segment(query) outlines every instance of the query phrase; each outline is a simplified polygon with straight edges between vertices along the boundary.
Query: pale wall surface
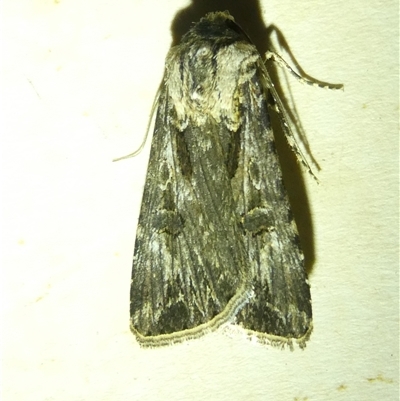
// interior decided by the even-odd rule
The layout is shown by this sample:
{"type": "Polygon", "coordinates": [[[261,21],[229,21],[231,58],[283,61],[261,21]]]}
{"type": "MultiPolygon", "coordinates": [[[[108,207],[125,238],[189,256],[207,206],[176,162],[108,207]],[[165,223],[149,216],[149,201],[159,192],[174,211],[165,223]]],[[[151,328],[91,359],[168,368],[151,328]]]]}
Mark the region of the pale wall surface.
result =
{"type": "MultiPolygon", "coordinates": [[[[170,41],[170,25],[177,11],[190,5],[182,1],[31,1],[2,1],[2,111],[1,124],[2,224],[2,302],[3,314],[2,399],[9,401],[142,400],[398,400],[399,293],[398,280],[398,5],[396,1],[261,1],[264,23],[278,26],[303,69],[315,78],[345,85],[345,92],[325,91],[302,85],[289,77],[290,86],[313,154],[322,168],[319,186],[303,171],[305,189],[296,203],[296,191],[291,193],[310,268],[315,329],[305,350],[292,352],[252,344],[242,339],[215,333],[196,341],[154,350],[140,349],[128,328],[128,310],[132,252],[150,142],[138,157],[114,164],[110,161],[135,149],[142,140],[170,41]]],[[[244,1],[251,27],[258,29],[260,21],[252,21],[256,2],[244,1]]],[[[205,13],[192,5],[193,21],[205,13]]],[[[239,18],[227,1],[220,9],[229,9],[239,18]]],[[[249,32],[258,45],[263,39],[249,32]]]]}

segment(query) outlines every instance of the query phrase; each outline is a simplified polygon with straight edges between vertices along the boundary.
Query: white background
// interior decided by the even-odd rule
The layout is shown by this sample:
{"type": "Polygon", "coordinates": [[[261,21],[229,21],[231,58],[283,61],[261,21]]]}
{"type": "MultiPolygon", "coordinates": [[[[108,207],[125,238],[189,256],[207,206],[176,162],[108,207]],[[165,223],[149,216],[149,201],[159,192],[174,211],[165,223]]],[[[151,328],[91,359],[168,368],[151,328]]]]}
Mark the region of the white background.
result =
{"type": "MultiPolygon", "coordinates": [[[[312,292],[315,329],[305,350],[292,352],[259,345],[218,332],[190,342],[159,349],[140,349],[129,329],[129,290],[134,239],[147,163],[150,139],[140,156],[113,164],[111,160],[135,150],[143,140],[154,97],[162,76],[165,56],[171,43],[171,24],[180,8],[190,7],[182,19],[182,28],[212,10],[208,3],[230,10],[257,45],[264,43],[256,1],[201,1],[202,9],[185,1],[11,0],[2,1],[1,42],[1,170],[2,368],[2,399],[9,401],[144,400],[398,400],[399,347],[398,280],[398,88],[398,5],[396,1],[261,1],[261,16],[265,25],[276,24],[285,37],[290,50],[306,73],[321,80],[345,85],[344,92],[322,90],[300,84],[289,76],[288,81],[313,155],[320,165],[319,186],[301,168],[285,174],[307,259],[312,292]]],[[[292,63],[286,52],[281,54],[292,63]]]]}

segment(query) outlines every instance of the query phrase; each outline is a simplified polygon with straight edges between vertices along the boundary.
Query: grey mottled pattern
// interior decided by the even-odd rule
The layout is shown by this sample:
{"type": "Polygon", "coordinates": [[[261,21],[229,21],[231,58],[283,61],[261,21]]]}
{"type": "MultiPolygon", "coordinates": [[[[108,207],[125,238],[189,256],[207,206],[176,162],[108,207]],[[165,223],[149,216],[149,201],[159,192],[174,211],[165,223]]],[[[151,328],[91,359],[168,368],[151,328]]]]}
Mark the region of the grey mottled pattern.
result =
{"type": "Polygon", "coordinates": [[[159,346],[198,337],[228,322],[236,323],[261,341],[291,345],[293,338],[303,347],[312,329],[311,299],[296,227],[292,217],[274,144],[267,104],[269,92],[280,107],[281,106],[259,53],[227,12],[208,14],[183,37],[181,44],[172,48],[168,54],[164,79],[160,94],[150,157],[136,238],[131,285],[131,329],[143,346],[159,346]]]}

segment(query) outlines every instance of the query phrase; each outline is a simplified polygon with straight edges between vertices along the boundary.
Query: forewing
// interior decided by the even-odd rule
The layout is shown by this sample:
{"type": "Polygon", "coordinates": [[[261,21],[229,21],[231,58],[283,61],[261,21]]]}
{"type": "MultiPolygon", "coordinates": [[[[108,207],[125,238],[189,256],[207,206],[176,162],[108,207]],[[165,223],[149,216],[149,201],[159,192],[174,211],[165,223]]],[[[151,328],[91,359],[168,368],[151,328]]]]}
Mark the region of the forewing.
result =
{"type": "Polygon", "coordinates": [[[239,233],[240,227],[235,208],[226,161],[228,157],[227,149],[232,149],[230,133],[222,141],[214,131],[219,128],[207,121],[201,128],[190,126],[181,132],[174,125],[174,108],[170,101],[165,86],[160,97],[146,181],[137,231],[133,264],[131,291],[131,329],[142,343],[173,342],[189,337],[196,337],[232,318],[247,299],[249,286],[244,268],[247,262],[243,235],[239,233]]]}
{"type": "Polygon", "coordinates": [[[283,183],[281,170],[276,150],[267,106],[268,90],[271,86],[268,76],[260,62],[255,75],[243,85],[243,94],[242,111],[244,120],[241,131],[241,150],[237,175],[232,182],[235,189],[237,213],[241,216],[245,233],[247,251],[252,273],[254,295],[237,316],[237,321],[247,329],[255,332],[260,337],[285,341],[294,338],[301,342],[307,339],[312,327],[312,316],[310,291],[304,266],[304,258],[299,243],[298,233],[292,214],[287,194],[283,183]]]}

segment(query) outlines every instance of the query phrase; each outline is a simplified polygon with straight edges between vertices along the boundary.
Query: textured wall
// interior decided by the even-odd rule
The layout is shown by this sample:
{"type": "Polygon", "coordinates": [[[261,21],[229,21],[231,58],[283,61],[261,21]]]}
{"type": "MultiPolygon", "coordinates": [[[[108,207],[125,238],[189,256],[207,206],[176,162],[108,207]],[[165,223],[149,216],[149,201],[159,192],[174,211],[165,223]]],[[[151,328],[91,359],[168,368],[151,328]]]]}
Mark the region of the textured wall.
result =
{"type": "MultiPolygon", "coordinates": [[[[278,25],[303,70],[314,78],[345,85],[344,92],[322,90],[300,84],[291,77],[287,78],[312,152],[321,167],[318,184],[302,170],[282,160],[310,272],[315,329],[305,350],[292,352],[258,345],[218,332],[195,341],[160,349],[140,349],[128,328],[129,292],[133,246],[150,141],[138,157],[112,164],[111,160],[135,150],[143,139],[154,97],[162,75],[164,59],[171,41],[170,25],[179,9],[189,7],[176,25],[175,36],[188,24],[188,17],[198,21],[210,3],[204,0],[199,6],[179,1],[29,1],[2,1],[2,85],[1,150],[2,200],[3,366],[2,394],[6,400],[235,400],[398,400],[398,294],[398,79],[398,4],[394,1],[291,2],[274,0],[261,2],[263,23],[278,25]]],[[[258,46],[265,44],[255,1],[231,2],[213,1],[236,16],[258,46]]],[[[293,64],[283,50],[281,55],[293,64]]]]}

